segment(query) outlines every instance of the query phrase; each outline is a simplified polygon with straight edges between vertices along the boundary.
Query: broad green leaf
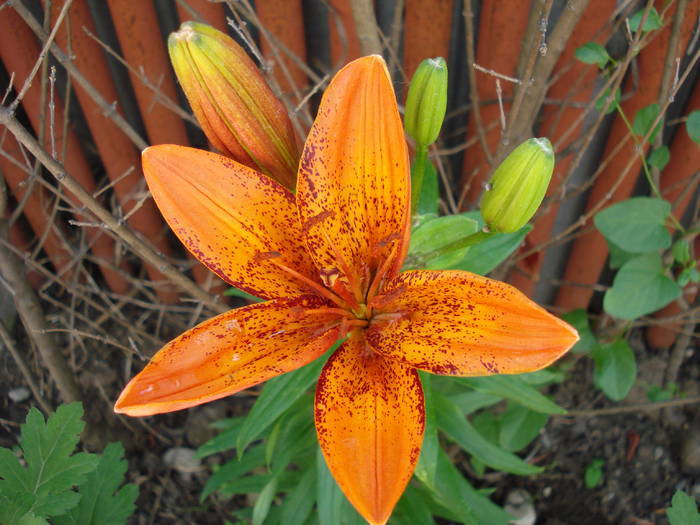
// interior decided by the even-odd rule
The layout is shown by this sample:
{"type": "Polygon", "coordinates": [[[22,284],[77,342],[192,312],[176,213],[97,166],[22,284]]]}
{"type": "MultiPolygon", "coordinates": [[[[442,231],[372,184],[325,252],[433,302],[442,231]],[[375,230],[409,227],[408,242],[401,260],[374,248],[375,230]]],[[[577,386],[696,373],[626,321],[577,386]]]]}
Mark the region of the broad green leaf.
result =
{"type": "Polygon", "coordinates": [[[669,202],[661,199],[646,197],[635,197],[615,204],[598,213],[594,219],[595,225],[607,239],[625,251],[632,253],[650,253],[668,248],[671,244],[671,237],[665,226],[665,222],[671,211],[671,206],[669,202]]]}
{"type": "Polygon", "coordinates": [[[670,525],[700,525],[700,513],[698,513],[697,505],[695,499],[682,491],[678,490],[674,494],[672,500],[672,506],[666,510],[670,525]]]}
{"type": "MultiPolygon", "coordinates": [[[[661,28],[663,26],[663,22],[658,12],[655,7],[651,7],[648,14],[643,27],[642,28],[642,32],[647,32],[661,28]]],[[[643,18],[645,9],[641,9],[629,18],[629,24],[631,32],[637,32],[643,18]]]]}
{"type": "Polygon", "coordinates": [[[499,396],[516,402],[533,410],[544,413],[553,414],[563,414],[567,412],[541,393],[535,388],[527,384],[519,377],[515,375],[497,375],[485,377],[454,378],[454,380],[482,392],[499,396]]]}
{"type": "Polygon", "coordinates": [[[611,269],[619,269],[626,263],[630,260],[635,258],[638,254],[628,252],[624,250],[608,239],[606,241],[608,246],[609,254],[608,266],[609,265],[611,269]]]}
{"type": "Polygon", "coordinates": [[[433,400],[433,390],[431,384],[431,374],[419,371],[424,393],[425,419],[424,438],[418,462],[416,466],[416,475],[420,471],[420,478],[425,480],[428,485],[432,486],[435,480],[437,465],[437,458],[440,446],[438,439],[437,428],[437,422],[433,400]]]}
{"type": "Polygon", "coordinates": [[[584,474],[584,482],[586,487],[590,489],[594,488],[598,486],[602,480],[603,476],[603,472],[604,460],[600,459],[594,459],[586,468],[584,474]]]}
{"type": "Polygon", "coordinates": [[[672,249],[672,254],[676,263],[684,265],[691,262],[691,254],[690,245],[688,241],[684,239],[679,239],[673,244],[672,249]]]}
{"type": "Polygon", "coordinates": [[[567,313],[562,316],[563,319],[574,327],[578,332],[580,338],[578,342],[572,347],[571,351],[575,353],[586,353],[592,350],[596,346],[597,341],[591,329],[587,312],[583,309],[578,309],[567,313]]]}
{"type": "Polygon", "coordinates": [[[420,215],[425,215],[432,214],[437,215],[439,210],[439,193],[438,176],[435,168],[431,162],[426,159],[425,166],[424,177],[422,183],[421,192],[418,203],[416,213],[420,215]]]}
{"type": "Polygon", "coordinates": [[[439,428],[444,432],[463,449],[477,458],[485,464],[495,469],[522,475],[527,475],[541,472],[541,468],[530,465],[511,453],[504,450],[483,437],[469,422],[462,414],[459,408],[438,392],[434,391],[433,396],[439,428]]]}
{"type": "Polygon", "coordinates": [[[690,138],[696,143],[700,144],[700,110],[695,110],[690,113],[687,118],[686,125],[686,130],[690,138]]]}
{"type": "Polygon", "coordinates": [[[499,442],[504,449],[513,452],[521,451],[535,439],[548,420],[549,416],[540,412],[536,412],[517,404],[509,403],[508,410],[501,416],[499,442]]]}
{"type": "Polygon", "coordinates": [[[296,402],[317,380],[321,369],[332,352],[340,343],[336,343],[332,349],[311,363],[303,367],[267,381],[254,405],[246,417],[238,434],[236,444],[239,454],[242,454],[248,445],[257,438],[276,421],[278,417],[296,402]]]}
{"type": "Polygon", "coordinates": [[[49,525],[49,522],[31,512],[26,514],[18,521],[18,525],[49,525]]]}
{"type": "MultiPolygon", "coordinates": [[[[478,228],[477,222],[463,215],[451,215],[435,218],[421,225],[412,232],[409,250],[409,255],[418,256],[432,252],[477,232],[478,228]]],[[[444,255],[433,258],[426,262],[424,267],[430,269],[449,269],[463,259],[470,247],[452,251],[444,255]]]]}
{"type": "Polygon", "coordinates": [[[648,158],[648,164],[654,167],[660,171],[663,171],[670,159],[670,151],[668,147],[663,144],[662,146],[652,151],[648,158]]]}
{"type": "Polygon", "coordinates": [[[320,524],[340,524],[342,519],[344,503],[345,498],[330,472],[328,468],[325,460],[319,448],[316,456],[317,488],[317,513],[320,524]]]}
{"type": "Polygon", "coordinates": [[[139,491],[137,486],[133,484],[122,485],[128,466],[127,462],[122,459],[124,452],[122,443],[111,443],[104,449],[96,469],[87,476],[85,481],[80,485],[79,490],[81,497],[78,505],[70,510],[67,514],[54,518],[55,525],[120,525],[125,524],[135,508],[135,502],[139,491]]]}
{"type": "Polygon", "coordinates": [[[606,88],[596,100],[595,103],[595,107],[598,112],[602,112],[605,111],[605,114],[609,114],[614,111],[618,108],[621,96],[621,92],[619,88],[615,90],[613,98],[609,103],[608,98],[610,95],[610,90],[606,88]]]}
{"type": "Polygon", "coordinates": [[[311,462],[304,472],[299,482],[292,491],[288,493],[283,504],[282,517],[282,522],[286,525],[303,525],[310,515],[316,498],[309,495],[316,494],[316,479],[317,475],[315,462],[311,462]]]}
{"type": "Polygon", "coordinates": [[[594,382],[609,398],[615,401],[619,401],[625,398],[634,384],[637,372],[635,355],[626,340],[619,339],[609,344],[601,345],[591,354],[595,362],[594,382]]]}
{"type": "Polygon", "coordinates": [[[609,55],[603,46],[595,42],[589,42],[576,49],[575,56],[579,61],[589,64],[595,64],[602,69],[606,66],[610,59],[609,55]]]}
{"type": "Polygon", "coordinates": [[[657,120],[660,110],[659,104],[653,103],[639,110],[635,115],[632,128],[633,132],[641,138],[645,137],[648,133],[647,141],[651,144],[661,129],[661,121],[657,122],[654,130],[650,132],[651,128],[657,120]]]}
{"type": "MultiPolygon", "coordinates": [[[[515,233],[502,233],[496,234],[483,241],[478,244],[471,246],[462,260],[458,263],[452,266],[451,269],[457,269],[467,271],[481,275],[485,275],[492,271],[512,253],[518,248],[526,236],[533,227],[530,225],[526,225],[515,233]]],[[[475,211],[462,214],[477,221],[480,229],[483,227],[484,223],[479,211],[475,211]]]]}
{"type": "Polygon", "coordinates": [[[665,274],[660,254],[656,253],[643,255],[629,261],[619,270],[614,279],[612,287],[605,293],[603,305],[606,312],[613,316],[623,319],[631,320],[656,311],[662,308],[680,296],[682,292],[681,287],[665,274]]]}
{"type": "Polygon", "coordinates": [[[0,497],[21,503],[23,509],[31,498],[31,513],[41,518],[62,515],[78,503],[80,496],[71,489],[84,481],[87,474],[96,468],[98,459],[95,455],[84,453],[72,454],[77,444],[84,425],[81,419],[83,412],[82,406],[78,403],[62,405],[46,420],[36,408],[31,408],[21,429],[20,444],[27,467],[23,467],[15,456],[7,449],[0,449],[0,497]]]}

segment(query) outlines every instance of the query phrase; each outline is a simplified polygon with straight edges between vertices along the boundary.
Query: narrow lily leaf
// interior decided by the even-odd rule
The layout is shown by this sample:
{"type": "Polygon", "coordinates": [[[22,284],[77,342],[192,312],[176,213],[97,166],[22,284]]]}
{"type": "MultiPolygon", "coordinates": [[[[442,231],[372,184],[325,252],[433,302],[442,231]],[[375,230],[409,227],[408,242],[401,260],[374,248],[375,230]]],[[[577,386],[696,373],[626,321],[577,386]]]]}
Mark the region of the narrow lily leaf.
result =
{"type": "Polygon", "coordinates": [[[308,496],[316,493],[317,473],[316,462],[314,461],[307,467],[297,485],[286,495],[282,512],[282,522],[286,525],[303,525],[310,515],[314,504],[315,498],[308,496]]]}
{"type": "Polygon", "coordinates": [[[425,428],[423,442],[419,459],[416,469],[416,476],[426,481],[429,486],[434,486],[437,466],[437,460],[440,447],[437,431],[437,418],[432,400],[432,379],[430,374],[421,372],[420,376],[423,387],[423,391],[425,403],[425,428]]]}
{"type": "Polygon", "coordinates": [[[308,365],[284,375],[276,377],[266,382],[254,405],[246,416],[236,441],[238,453],[242,454],[247,446],[256,439],[305,393],[306,393],[317,380],[321,370],[330,355],[340,343],[336,343],[330,351],[308,365]]]}
{"type": "Polygon", "coordinates": [[[481,392],[488,393],[512,400],[538,412],[553,414],[565,414],[566,410],[556,404],[537,390],[531,386],[526,384],[522,379],[516,376],[509,376],[502,375],[480,378],[458,378],[456,380],[481,392]]]}
{"type": "Polygon", "coordinates": [[[234,447],[244,419],[243,417],[239,417],[228,419],[229,423],[225,429],[198,448],[196,455],[197,458],[204,458],[214,454],[228,450],[234,447]]]}
{"type": "Polygon", "coordinates": [[[614,279],[612,287],[605,293],[603,305],[606,312],[621,319],[631,320],[656,311],[662,308],[680,296],[682,292],[681,287],[669,277],[665,273],[660,253],[650,253],[635,258],[629,261],[619,270],[614,279]]]}
{"type": "Polygon", "coordinates": [[[278,481],[276,477],[273,477],[267,484],[259,494],[257,499],[253,507],[252,522],[253,525],[263,525],[269,513],[272,502],[277,490],[278,481]]]}
{"type": "Polygon", "coordinates": [[[332,524],[341,523],[344,497],[341,491],[332,475],[320,450],[317,455],[316,465],[317,479],[317,510],[319,522],[323,524],[327,523],[332,524]]]}
{"type": "Polygon", "coordinates": [[[215,472],[212,475],[207,481],[200,497],[200,501],[204,501],[209,495],[218,490],[226,484],[234,482],[239,478],[257,467],[262,467],[265,463],[265,449],[264,445],[257,445],[250,450],[247,454],[240,459],[234,459],[225,464],[215,472]]]}
{"type": "Polygon", "coordinates": [[[387,299],[379,298],[379,311],[394,312],[411,312],[411,316],[386,323],[376,323],[367,329],[367,340],[378,353],[422,370],[440,375],[475,376],[529,372],[548,366],[570,348],[579,339],[574,329],[533,302],[518,290],[507,284],[463,271],[424,271],[405,271],[388,284],[385,290],[387,299]]]}
{"type": "Polygon", "coordinates": [[[434,525],[435,523],[429,506],[422,493],[413,486],[409,485],[398,503],[394,514],[392,517],[392,523],[396,522],[399,525],[434,525]]]}
{"type": "Polygon", "coordinates": [[[231,296],[240,298],[250,302],[259,302],[263,301],[259,298],[244,291],[234,287],[230,287],[222,294],[226,296],[231,296]]]}
{"type": "Polygon", "coordinates": [[[495,469],[521,475],[528,475],[541,472],[542,468],[528,464],[518,457],[502,449],[486,439],[467,421],[457,406],[437,392],[433,392],[439,427],[443,431],[463,449],[495,469]]]}
{"type": "MultiPolygon", "coordinates": [[[[478,232],[478,222],[463,215],[448,215],[427,221],[413,231],[410,244],[409,255],[419,256],[430,253],[463,238],[478,232]]],[[[451,268],[463,260],[470,247],[465,247],[425,261],[425,268],[432,269],[440,269],[451,268]]]]}
{"type": "MultiPolygon", "coordinates": [[[[454,265],[451,269],[457,269],[467,271],[481,275],[486,275],[492,271],[518,248],[526,236],[533,227],[530,225],[526,225],[515,233],[501,233],[494,235],[479,243],[470,247],[462,261],[454,265]]],[[[479,211],[474,211],[463,214],[465,216],[477,221],[480,229],[483,228],[484,222],[479,211]]]]}
{"type": "Polygon", "coordinates": [[[550,417],[546,414],[536,412],[517,404],[510,403],[507,410],[501,417],[501,422],[499,432],[499,444],[506,450],[513,452],[517,452],[523,449],[533,441],[547,422],[550,417]]]}
{"type": "Polygon", "coordinates": [[[477,391],[470,391],[472,390],[446,396],[451,402],[460,408],[461,412],[465,415],[469,414],[483,408],[494,405],[502,400],[502,397],[477,391]]]}

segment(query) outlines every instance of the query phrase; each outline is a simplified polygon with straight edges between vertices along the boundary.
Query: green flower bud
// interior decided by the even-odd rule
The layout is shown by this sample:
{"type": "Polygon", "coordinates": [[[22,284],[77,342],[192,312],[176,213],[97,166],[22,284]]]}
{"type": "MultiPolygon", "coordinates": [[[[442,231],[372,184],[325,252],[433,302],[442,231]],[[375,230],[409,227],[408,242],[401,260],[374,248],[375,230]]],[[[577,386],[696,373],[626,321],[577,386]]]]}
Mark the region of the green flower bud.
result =
{"type": "Polygon", "coordinates": [[[539,207],[544,197],[554,169],[555,158],[550,141],[546,138],[531,138],[514,149],[496,169],[481,200],[481,213],[491,231],[508,233],[517,231],[529,221],[539,207]]]}
{"type": "Polygon", "coordinates": [[[416,142],[418,146],[427,146],[433,143],[437,138],[445,116],[447,99],[448,72],[445,60],[441,57],[423,60],[414,74],[410,84],[405,107],[405,127],[407,132],[416,142]]]}

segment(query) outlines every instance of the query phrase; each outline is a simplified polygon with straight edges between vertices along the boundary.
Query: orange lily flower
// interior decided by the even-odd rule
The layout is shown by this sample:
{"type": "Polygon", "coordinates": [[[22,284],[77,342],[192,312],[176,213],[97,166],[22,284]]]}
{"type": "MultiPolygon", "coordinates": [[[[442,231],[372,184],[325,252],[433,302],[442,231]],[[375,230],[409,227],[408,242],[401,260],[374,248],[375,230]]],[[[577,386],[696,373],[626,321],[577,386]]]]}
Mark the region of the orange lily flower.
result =
{"type": "Polygon", "coordinates": [[[421,451],[424,426],[424,399],[417,368],[437,374],[467,376],[528,372],[550,365],[578,340],[577,332],[507,284],[462,271],[400,271],[408,248],[410,228],[409,163],[402,126],[388,72],[381,57],[371,56],[355,60],[339,72],[328,87],[303,150],[296,196],[272,179],[220,155],[170,144],[148,148],[143,154],[144,172],[156,203],[176,234],[189,250],[226,282],[266,300],[210,318],[167,344],[124,389],[114,410],[133,416],[144,416],[186,408],[233,394],[317,359],[340,338],[347,338],[324,366],[316,389],[315,420],[319,443],[334,478],[359,513],[372,524],[385,524],[411,476],[421,451]]]}

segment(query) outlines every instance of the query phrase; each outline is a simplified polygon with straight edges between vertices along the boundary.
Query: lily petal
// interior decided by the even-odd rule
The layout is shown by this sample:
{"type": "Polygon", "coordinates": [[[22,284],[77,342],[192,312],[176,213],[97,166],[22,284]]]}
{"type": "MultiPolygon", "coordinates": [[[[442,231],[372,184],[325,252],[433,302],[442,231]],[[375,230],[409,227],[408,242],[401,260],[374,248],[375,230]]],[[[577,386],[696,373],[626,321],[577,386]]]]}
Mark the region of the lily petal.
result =
{"type": "Polygon", "coordinates": [[[390,257],[389,276],[398,273],[406,251],[409,222],[409,166],[405,138],[391,82],[383,58],[375,55],[356,60],[347,65],[334,77],[325,93],[303,150],[297,186],[297,201],[307,245],[320,271],[345,274],[351,284],[359,281],[368,286],[367,276],[373,276],[386,258],[390,257]]]}
{"type": "Polygon", "coordinates": [[[276,264],[280,263],[318,283],[317,273],[303,243],[294,196],[277,182],[224,156],[192,148],[172,145],[161,145],[148,148],[143,152],[143,169],[150,190],[163,216],[184,245],[206,266],[230,284],[265,299],[308,293],[308,288],[276,264]]]}
{"type": "Polygon", "coordinates": [[[304,315],[304,310],[325,307],[328,303],[316,296],[299,296],[294,298],[279,299],[235,309],[203,322],[170,342],[155,355],[145,369],[130,381],[121,394],[115,406],[115,411],[132,416],[144,416],[184,409],[224,397],[305,365],[323,354],[338,338],[338,327],[324,329],[332,319],[324,315],[304,315]]]}
{"type": "Polygon", "coordinates": [[[507,284],[463,271],[412,271],[403,273],[386,287],[384,295],[375,299],[375,312],[396,313],[382,321],[380,315],[367,331],[367,339],[376,351],[387,357],[397,359],[411,366],[437,374],[467,376],[523,373],[537,370],[547,366],[564,354],[579,339],[576,330],[527,298],[524,294],[507,284]]]}
{"type": "Polygon", "coordinates": [[[348,499],[362,516],[372,524],[385,524],[409,480],[418,459],[423,437],[425,412],[422,388],[416,371],[400,363],[386,359],[370,350],[361,331],[356,331],[330,358],[322,372],[317,385],[315,407],[315,422],[320,446],[332,474],[348,499]]]}

